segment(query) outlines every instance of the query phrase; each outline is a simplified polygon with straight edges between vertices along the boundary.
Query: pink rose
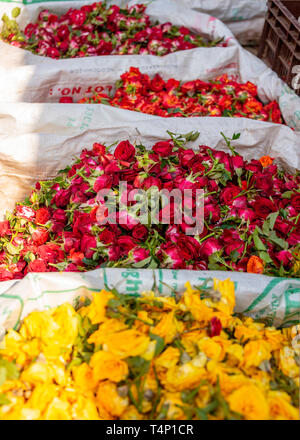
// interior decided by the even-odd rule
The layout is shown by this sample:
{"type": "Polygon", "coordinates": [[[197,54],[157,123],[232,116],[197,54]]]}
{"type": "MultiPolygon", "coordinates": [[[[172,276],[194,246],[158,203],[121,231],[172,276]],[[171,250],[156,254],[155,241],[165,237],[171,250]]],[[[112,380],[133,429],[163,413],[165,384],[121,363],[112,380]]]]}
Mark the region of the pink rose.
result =
{"type": "Polygon", "coordinates": [[[150,253],[148,249],[146,249],[139,247],[137,247],[130,251],[130,255],[132,252],[132,256],[133,258],[135,263],[139,262],[143,260],[144,260],[149,257],[150,253]]]}
{"type": "Polygon", "coordinates": [[[282,250],[276,254],[275,255],[277,259],[281,262],[282,262],[283,266],[287,266],[290,265],[293,259],[292,253],[286,250],[282,250]]]}
{"type": "Polygon", "coordinates": [[[110,188],[111,188],[113,180],[111,176],[105,174],[98,177],[97,178],[94,184],[93,188],[95,192],[97,192],[105,188],[109,189],[110,188]]]}

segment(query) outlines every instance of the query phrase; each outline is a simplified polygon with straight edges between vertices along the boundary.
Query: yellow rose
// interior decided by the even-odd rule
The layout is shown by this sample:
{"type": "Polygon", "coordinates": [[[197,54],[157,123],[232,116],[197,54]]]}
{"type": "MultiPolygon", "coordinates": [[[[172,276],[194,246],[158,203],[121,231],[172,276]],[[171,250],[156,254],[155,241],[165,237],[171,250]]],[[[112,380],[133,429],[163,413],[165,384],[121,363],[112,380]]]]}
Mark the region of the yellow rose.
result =
{"type": "Polygon", "coordinates": [[[103,351],[108,351],[116,356],[121,358],[125,358],[131,356],[138,356],[144,353],[146,350],[150,341],[149,337],[133,329],[129,329],[108,335],[103,346],[103,351]]]}
{"type": "Polygon", "coordinates": [[[109,319],[100,325],[98,330],[93,333],[89,338],[88,341],[89,343],[93,343],[96,345],[101,345],[106,341],[107,337],[116,332],[119,332],[128,328],[125,323],[119,320],[115,319],[109,319]]]}
{"type": "Polygon", "coordinates": [[[266,340],[270,345],[271,349],[271,351],[277,350],[281,348],[284,341],[284,337],[282,334],[281,330],[277,330],[274,328],[269,327],[264,330],[264,336],[266,340]]]}
{"type": "Polygon", "coordinates": [[[232,366],[236,366],[240,364],[240,362],[242,362],[244,354],[244,350],[242,346],[238,344],[233,344],[226,348],[227,358],[227,363],[232,366]]]}
{"type": "Polygon", "coordinates": [[[285,375],[286,375],[292,378],[296,378],[299,377],[299,367],[296,362],[295,359],[295,354],[296,354],[293,348],[285,346],[280,350],[279,357],[279,367],[285,375]]]}
{"type": "Polygon", "coordinates": [[[270,359],[271,355],[270,344],[264,340],[254,340],[256,341],[251,341],[247,343],[244,347],[244,358],[241,364],[247,368],[254,366],[257,367],[264,361],[270,359]]]}
{"type": "Polygon", "coordinates": [[[25,382],[32,384],[44,383],[49,382],[51,383],[55,381],[58,385],[66,385],[67,381],[67,375],[63,364],[58,362],[56,363],[49,363],[51,362],[44,363],[40,362],[36,362],[31,364],[28,368],[23,371],[20,379],[25,382]]]}
{"type": "Polygon", "coordinates": [[[170,346],[161,353],[154,361],[155,366],[159,377],[160,378],[166,373],[168,369],[173,367],[179,362],[180,356],[180,352],[177,348],[170,346]]]}
{"type": "Polygon", "coordinates": [[[85,397],[86,396],[78,395],[76,400],[74,404],[72,406],[72,419],[75,420],[99,420],[99,417],[95,401],[94,399],[85,397]]]}
{"type": "Polygon", "coordinates": [[[13,330],[9,330],[6,335],[4,339],[4,348],[0,351],[0,355],[6,359],[10,361],[15,360],[17,364],[23,367],[29,364],[31,360],[35,358],[39,355],[40,351],[40,344],[37,339],[33,339],[27,342],[20,334],[13,330]]]}
{"type": "Polygon", "coordinates": [[[298,409],[291,405],[291,400],[290,396],[286,393],[281,391],[270,391],[268,394],[268,400],[270,412],[271,419],[278,420],[299,420],[299,407],[298,409]]]}
{"type": "Polygon", "coordinates": [[[36,385],[31,394],[25,406],[31,409],[39,409],[41,414],[43,413],[55,396],[57,396],[59,391],[59,386],[54,384],[46,383],[41,383],[36,385]]]}
{"type": "Polygon", "coordinates": [[[186,389],[190,389],[194,388],[203,380],[207,378],[207,374],[204,367],[207,359],[204,353],[199,353],[199,355],[192,360],[181,365],[169,368],[164,377],[161,378],[161,381],[167,391],[182,391],[186,389]]]}
{"type": "Polygon", "coordinates": [[[64,401],[57,397],[55,397],[49,405],[44,414],[43,420],[72,420],[71,409],[71,405],[66,401],[64,401]]]}
{"type": "Polygon", "coordinates": [[[166,408],[167,410],[165,418],[167,420],[186,420],[186,417],[183,411],[179,406],[183,406],[184,404],[181,399],[181,393],[177,392],[166,392],[162,397],[159,405],[157,409],[158,414],[162,412],[166,408]]]}
{"type": "Polygon", "coordinates": [[[222,342],[220,340],[216,340],[213,338],[206,337],[202,339],[200,339],[200,340],[197,345],[198,345],[199,349],[204,352],[206,356],[210,359],[214,359],[218,361],[224,360],[223,359],[225,355],[225,352],[220,342],[222,342]]]}
{"type": "Polygon", "coordinates": [[[107,304],[110,299],[114,298],[114,294],[103,289],[98,293],[98,292],[93,294],[93,300],[91,304],[85,308],[84,313],[88,316],[92,323],[93,324],[97,324],[103,322],[106,318],[106,310],[107,304]]]}
{"type": "Polygon", "coordinates": [[[55,358],[61,355],[67,359],[71,351],[78,333],[78,317],[75,311],[71,305],[67,303],[52,309],[41,312],[33,312],[25,318],[22,326],[20,330],[20,335],[25,339],[37,338],[41,344],[41,348],[45,356],[49,358],[55,358]]]}
{"type": "Polygon", "coordinates": [[[124,412],[122,415],[122,420],[143,420],[144,418],[143,414],[139,413],[134,405],[130,405],[124,412]]]}
{"type": "Polygon", "coordinates": [[[176,325],[176,321],[174,317],[174,312],[169,312],[164,314],[162,318],[156,326],[151,330],[153,334],[155,334],[163,338],[166,344],[168,344],[172,342],[176,335],[177,334],[179,325],[176,325]]]}
{"type": "Polygon", "coordinates": [[[81,390],[85,391],[86,390],[90,390],[94,389],[98,382],[94,379],[93,375],[93,371],[90,367],[90,366],[85,363],[83,363],[78,366],[76,366],[72,367],[72,373],[74,380],[74,385],[81,390]]]}
{"type": "Polygon", "coordinates": [[[232,411],[236,412],[244,416],[246,420],[269,420],[269,406],[264,394],[262,392],[257,386],[253,385],[244,385],[233,392],[227,399],[227,400],[232,411]]]}
{"type": "Polygon", "coordinates": [[[120,417],[122,415],[129,405],[129,401],[128,397],[121,397],[118,393],[116,384],[109,381],[105,381],[100,383],[98,388],[97,395],[96,400],[97,398],[97,405],[101,415],[101,407],[111,415],[115,417],[120,417]]]}
{"type": "Polygon", "coordinates": [[[214,279],[214,290],[220,292],[221,296],[221,299],[219,303],[217,303],[217,308],[221,311],[225,313],[225,314],[232,315],[235,305],[235,289],[234,282],[233,282],[229,279],[222,281],[215,278],[214,279]]]}
{"type": "Polygon", "coordinates": [[[108,379],[113,382],[119,382],[123,380],[127,377],[128,373],[128,367],[127,363],[123,361],[119,358],[111,353],[100,350],[93,355],[90,361],[90,366],[93,370],[93,377],[94,381],[98,382],[103,380],[108,379]]]}

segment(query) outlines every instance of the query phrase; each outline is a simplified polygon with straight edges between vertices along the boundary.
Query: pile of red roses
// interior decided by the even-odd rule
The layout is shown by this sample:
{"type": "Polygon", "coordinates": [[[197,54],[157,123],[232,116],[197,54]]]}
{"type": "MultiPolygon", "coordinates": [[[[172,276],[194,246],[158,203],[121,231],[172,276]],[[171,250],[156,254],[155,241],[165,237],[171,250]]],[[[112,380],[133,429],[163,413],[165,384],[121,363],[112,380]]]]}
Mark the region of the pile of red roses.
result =
{"type": "MultiPolygon", "coordinates": [[[[257,95],[257,86],[250,82],[241,84],[224,74],[208,82],[204,82],[199,79],[181,84],[179,80],[171,79],[164,81],[157,73],[152,80],[147,74],[142,74],[138,68],[131,67],[129,71],[123,74],[116,85],[116,93],[111,97],[102,93],[81,99],[79,103],[102,103],[122,108],[165,117],[200,116],[213,116],[244,117],[264,121],[270,121],[276,123],[283,123],[280,110],[277,102],[273,101],[266,105],[262,104],[257,95]]],[[[60,102],[72,102],[72,98],[61,98],[60,102]]]]}
{"type": "MultiPolygon", "coordinates": [[[[55,179],[38,182],[30,197],[22,204],[17,205],[13,213],[8,213],[5,220],[0,223],[0,280],[6,280],[23,277],[28,272],[63,271],[84,271],[103,266],[118,267],[156,267],[180,269],[213,269],[243,271],[283,276],[298,276],[300,267],[300,208],[299,175],[290,175],[279,170],[269,156],[248,162],[235,152],[228,139],[224,136],[232,154],[218,151],[201,144],[197,152],[186,147],[186,142],[197,138],[197,132],[177,136],[171,133],[170,140],[156,143],[149,152],[141,145],[134,146],[127,141],[120,142],[111,154],[103,144],[95,143],[90,151],[84,149],[76,162],[59,173],[55,179]],[[128,210],[118,211],[116,224],[98,224],[99,206],[103,208],[96,194],[104,188],[110,188],[117,193],[120,181],[126,181],[130,191],[136,188],[148,189],[192,189],[192,196],[189,203],[193,206],[196,189],[204,189],[204,230],[200,235],[192,236],[185,233],[188,225],[184,222],[176,224],[171,220],[170,224],[143,224],[128,214],[128,210]]],[[[174,203],[171,198],[169,207],[162,206],[159,215],[161,220],[167,207],[174,213],[174,203]]],[[[108,214],[102,210],[103,217],[108,214]]]]}
{"type": "MultiPolygon", "coordinates": [[[[185,27],[174,26],[169,22],[161,24],[151,24],[149,17],[145,12],[146,6],[141,4],[122,9],[116,5],[107,7],[105,2],[96,2],[90,5],[84,5],[78,10],[71,8],[63,15],[59,17],[48,10],[41,11],[36,22],[28,24],[23,32],[19,28],[15,20],[11,20],[4,14],[3,19],[3,28],[1,34],[2,39],[11,44],[31,51],[37,54],[54,58],[69,58],[102,55],[143,54],[149,54],[161,56],[180,50],[185,50],[197,47],[211,47],[220,44],[222,39],[215,41],[208,41],[204,38],[193,33],[185,27]]],[[[18,16],[19,8],[14,8],[13,14],[14,19],[18,16]]]]}

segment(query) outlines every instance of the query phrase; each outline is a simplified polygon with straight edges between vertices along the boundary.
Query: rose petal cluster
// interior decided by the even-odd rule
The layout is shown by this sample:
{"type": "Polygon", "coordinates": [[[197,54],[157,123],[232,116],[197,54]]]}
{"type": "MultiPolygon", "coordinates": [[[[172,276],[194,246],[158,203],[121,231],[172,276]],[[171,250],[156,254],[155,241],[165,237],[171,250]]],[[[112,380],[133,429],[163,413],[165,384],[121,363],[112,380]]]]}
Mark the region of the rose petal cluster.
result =
{"type": "Polygon", "coordinates": [[[89,5],[85,5],[78,9],[71,8],[64,14],[59,16],[46,9],[40,12],[36,21],[27,25],[24,32],[20,30],[15,20],[10,20],[5,14],[3,18],[4,24],[1,34],[1,38],[12,45],[24,48],[36,54],[56,59],[63,58],[70,58],[105,55],[146,54],[161,56],[181,50],[192,49],[198,47],[210,47],[218,45],[226,46],[221,39],[214,41],[209,41],[203,36],[197,35],[184,26],[176,26],[169,22],[158,24],[152,24],[149,17],[145,12],[147,6],[140,4],[122,8],[116,5],[106,6],[105,2],[96,2],[89,5]]]}
{"type": "Polygon", "coordinates": [[[156,142],[149,151],[142,145],[134,146],[127,139],[119,142],[112,153],[101,143],[94,143],[92,150],[84,149],[76,161],[51,180],[37,182],[34,190],[25,203],[18,204],[13,212],[7,213],[6,219],[0,222],[0,280],[20,279],[29,272],[86,271],[104,266],[115,267],[155,267],[179,269],[211,270],[228,270],[288,277],[299,276],[300,262],[299,244],[300,240],[300,211],[299,174],[283,173],[269,156],[246,161],[231,148],[231,154],[201,144],[196,150],[188,147],[187,140],[195,139],[199,134],[175,135],[171,133],[171,139],[156,142]],[[142,221],[140,216],[134,211],[137,200],[134,195],[143,189],[148,198],[154,191],[171,191],[177,189],[184,195],[181,201],[161,199],[157,209],[157,222],[142,221]],[[191,236],[189,230],[195,224],[197,190],[202,190],[204,229],[191,236]],[[115,218],[111,217],[109,200],[112,195],[118,195],[115,218]],[[126,183],[127,191],[121,192],[120,182],[126,183]],[[178,223],[177,215],[180,210],[184,214],[178,223]],[[183,194],[188,189],[189,197],[183,194]]]}
{"type": "MultiPolygon", "coordinates": [[[[129,110],[165,117],[209,116],[222,117],[244,117],[257,120],[283,124],[281,112],[277,102],[273,101],[265,105],[258,98],[257,86],[250,82],[240,83],[226,74],[221,75],[207,82],[198,79],[183,83],[173,78],[164,81],[158,73],[152,78],[146,74],[142,74],[138,68],[130,67],[129,71],[124,73],[116,84],[116,90],[112,97],[104,93],[97,93],[91,97],[84,97],[78,102],[83,103],[102,103],[129,110]]],[[[59,102],[66,102],[64,98],[59,102]]]]}

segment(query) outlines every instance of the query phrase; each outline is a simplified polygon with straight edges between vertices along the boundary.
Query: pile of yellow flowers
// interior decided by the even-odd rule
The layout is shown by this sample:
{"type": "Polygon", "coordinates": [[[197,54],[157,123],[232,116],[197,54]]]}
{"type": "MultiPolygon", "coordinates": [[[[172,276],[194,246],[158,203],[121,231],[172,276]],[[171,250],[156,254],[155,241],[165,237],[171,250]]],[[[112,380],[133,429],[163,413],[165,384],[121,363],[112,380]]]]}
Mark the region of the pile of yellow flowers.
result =
{"type": "Polygon", "coordinates": [[[194,288],[187,282],[185,293],[167,297],[157,297],[152,291],[137,297],[104,290],[94,295],[92,302],[86,298],[79,298],[74,307],[67,303],[43,312],[33,312],[25,318],[19,331],[9,330],[5,336],[0,354],[0,419],[61,419],[150,420],[177,419],[181,420],[202,419],[293,419],[299,419],[299,350],[292,341],[296,333],[296,327],[279,330],[247,317],[240,317],[233,314],[235,304],[234,283],[229,280],[221,281],[215,279],[213,288],[204,287],[194,288]]]}

